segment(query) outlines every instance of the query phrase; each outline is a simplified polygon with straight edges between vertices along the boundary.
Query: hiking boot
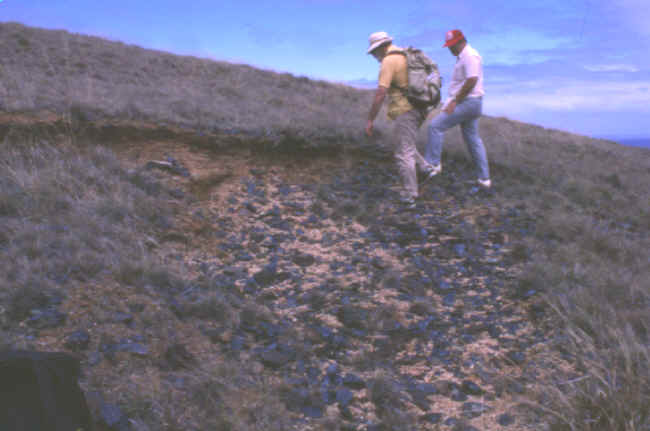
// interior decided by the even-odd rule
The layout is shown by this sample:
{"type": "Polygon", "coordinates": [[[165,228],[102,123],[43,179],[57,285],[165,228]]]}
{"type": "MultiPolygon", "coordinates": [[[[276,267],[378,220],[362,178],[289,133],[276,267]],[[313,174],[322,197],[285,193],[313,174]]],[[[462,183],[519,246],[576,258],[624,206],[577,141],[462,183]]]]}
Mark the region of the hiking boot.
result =
{"type": "Polygon", "coordinates": [[[488,177],[488,179],[479,179],[477,180],[479,187],[483,188],[484,189],[490,189],[492,184],[491,185],[491,181],[488,177]]]}

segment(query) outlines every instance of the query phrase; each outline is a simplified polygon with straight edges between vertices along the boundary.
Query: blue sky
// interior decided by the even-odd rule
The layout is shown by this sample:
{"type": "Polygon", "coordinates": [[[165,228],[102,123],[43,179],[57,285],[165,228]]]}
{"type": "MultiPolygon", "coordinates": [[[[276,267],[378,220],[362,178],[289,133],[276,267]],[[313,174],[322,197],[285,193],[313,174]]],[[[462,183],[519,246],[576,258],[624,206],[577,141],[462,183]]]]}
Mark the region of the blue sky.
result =
{"type": "Polygon", "coordinates": [[[543,0],[510,1],[472,0],[447,2],[426,0],[377,1],[355,0],[210,1],[206,0],[139,2],[90,2],[86,0],[5,0],[0,3],[0,20],[95,35],[151,48],[250,65],[296,75],[341,82],[361,80],[376,82],[378,63],[366,53],[368,34],[380,30],[390,32],[398,45],[419,47],[437,61],[444,78],[449,79],[455,58],[442,46],[445,32],[454,28],[462,29],[470,42],[484,57],[486,88],[484,113],[594,136],[650,137],[650,5],[647,0],[543,0]]]}

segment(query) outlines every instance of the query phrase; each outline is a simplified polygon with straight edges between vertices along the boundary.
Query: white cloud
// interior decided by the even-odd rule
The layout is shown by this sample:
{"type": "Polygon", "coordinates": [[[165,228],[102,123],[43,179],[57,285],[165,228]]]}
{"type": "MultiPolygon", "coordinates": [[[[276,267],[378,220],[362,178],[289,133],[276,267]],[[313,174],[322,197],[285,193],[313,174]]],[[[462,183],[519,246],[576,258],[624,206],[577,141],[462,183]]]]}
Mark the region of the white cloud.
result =
{"type": "Polygon", "coordinates": [[[486,109],[495,114],[504,115],[514,115],[524,113],[529,113],[539,110],[551,110],[559,113],[580,111],[589,112],[617,112],[621,111],[643,113],[650,115],[650,94],[647,90],[650,86],[650,81],[638,82],[617,82],[569,81],[553,85],[549,82],[537,81],[518,82],[516,89],[505,85],[497,85],[486,88],[486,96],[485,101],[486,109]]]}
{"type": "Polygon", "coordinates": [[[601,65],[590,65],[584,66],[585,69],[592,72],[637,72],[641,69],[633,65],[625,64],[603,64],[601,65]]]}
{"type": "Polygon", "coordinates": [[[474,43],[470,41],[482,54],[484,58],[485,64],[497,64],[506,65],[529,64],[541,63],[552,58],[550,54],[556,49],[571,45],[571,40],[567,37],[555,37],[547,35],[542,32],[523,28],[513,28],[511,29],[482,35],[474,43]]]}

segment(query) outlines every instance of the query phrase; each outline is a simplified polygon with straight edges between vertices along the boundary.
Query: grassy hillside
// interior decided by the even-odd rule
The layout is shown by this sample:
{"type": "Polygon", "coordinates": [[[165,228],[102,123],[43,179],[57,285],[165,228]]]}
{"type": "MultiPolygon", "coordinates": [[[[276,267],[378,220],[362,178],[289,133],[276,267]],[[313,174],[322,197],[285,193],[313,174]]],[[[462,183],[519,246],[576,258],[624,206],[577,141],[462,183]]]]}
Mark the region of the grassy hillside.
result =
{"type": "Polygon", "coordinates": [[[255,69],[245,65],[235,65],[191,57],[185,57],[61,31],[45,31],[11,23],[0,26],[0,36],[4,40],[0,49],[1,61],[0,98],[3,108],[8,111],[29,111],[45,109],[91,119],[111,117],[154,121],[159,124],[181,125],[202,132],[223,131],[267,138],[274,142],[296,139],[310,146],[340,140],[357,141],[361,135],[355,126],[361,100],[367,100],[366,94],[347,87],[255,69]],[[332,110],[331,105],[337,105],[338,109],[332,110]]]}
{"type": "Polygon", "coordinates": [[[390,187],[396,183],[387,137],[390,123],[381,116],[374,139],[362,135],[372,93],[340,85],[215,61],[174,55],[92,37],[4,23],[0,25],[0,129],[3,138],[0,167],[0,321],[6,346],[80,351],[86,372],[85,390],[102,393],[123,409],[135,429],[472,429],[497,429],[504,411],[514,411],[518,429],[585,430],[645,430],[650,426],[650,258],[650,152],[499,118],[483,117],[480,127],[493,170],[494,194],[477,196],[462,182],[472,179],[471,166],[457,129],[446,136],[443,175],[425,192],[415,217],[395,213],[390,187]],[[466,328],[495,324],[505,334],[514,319],[529,330],[499,337],[494,359],[465,367],[466,355],[485,339],[466,328]],[[341,406],[348,393],[334,390],[335,404],[322,402],[323,384],[344,373],[327,371],[333,361],[350,374],[361,375],[366,387],[355,391],[351,407],[341,406]],[[444,404],[461,388],[496,411],[478,418],[444,404]],[[146,161],[172,155],[191,171],[187,178],[145,169],[146,161]],[[408,384],[450,381],[460,380],[428,396],[428,407],[408,384]],[[444,338],[423,341],[399,331],[422,322],[444,338]],[[90,334],[89,352],[68,341],[71,333],[82,327],[90,334]],[[437,373],[406,377],[404,357],[437,373]],[[475,305],[460,280],[491,296],[487,304],[475,305]],[[407,296],[387,305],[375,297],[376,287],[407,296]],[[426,407],[468,420],[445,424],[426,407]],[[486,389],[480,396],[467,389],[467,378],[486,389]],[[447,306],[449,282],[461,302],[447,306]],[[352,263],[357,278],[339,270],[352,263]],[[443,325],[431,325],[431,316],[439,316],[443,325]],[[312,383],[311,368],[323,374],[312,383]],[[429,349],[434,346],[422,359],[414,350],[429,349]],[[499,255],[498,271],[489,261],[499,255]]]}

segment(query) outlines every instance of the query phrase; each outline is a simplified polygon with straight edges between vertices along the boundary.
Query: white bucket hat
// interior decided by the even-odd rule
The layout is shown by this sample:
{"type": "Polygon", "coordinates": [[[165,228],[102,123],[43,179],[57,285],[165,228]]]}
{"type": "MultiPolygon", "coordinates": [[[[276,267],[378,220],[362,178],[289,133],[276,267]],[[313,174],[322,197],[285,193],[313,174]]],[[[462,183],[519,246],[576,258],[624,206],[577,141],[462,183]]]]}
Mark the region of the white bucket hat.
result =
{"type": "Polygon", "coordinates": [[[381,31],[373,33],[369,36],[369,47],[367,51],[368,54],[382,45],[386,43],[390,42],[394,39],[385,32],[381,31]]]}

